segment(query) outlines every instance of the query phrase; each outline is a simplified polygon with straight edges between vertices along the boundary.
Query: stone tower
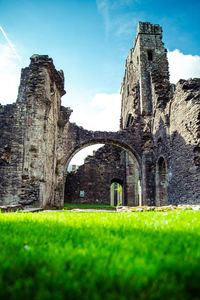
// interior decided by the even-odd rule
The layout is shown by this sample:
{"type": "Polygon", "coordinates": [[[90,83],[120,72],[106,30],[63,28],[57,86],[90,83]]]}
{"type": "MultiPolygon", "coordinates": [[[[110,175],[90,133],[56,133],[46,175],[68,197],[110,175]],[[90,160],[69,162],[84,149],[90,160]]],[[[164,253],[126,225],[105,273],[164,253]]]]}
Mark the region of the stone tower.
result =
{"type": "MultiPolygon", "coordinates": [[[[155,110],[159,107],[163,110],[169,100],[170,85],[169,80],[168,63],[166,54],[167,50],[164,48],[162,40],[162,29],[159,25],[147,23],[139,22],[136,37],[134,43],[134,47],[130,50],[125,66],[125,74],[121,88],[122,103],[121,110],[121,129],[130,128],[137,132],[138,136],[141,140],[141,145],[143,154],[142,159],[143,170],[141,179],[143,187],[143,203],[150,205],[154,204],[155,192],[154,184],[155,186],[153,163],[154,163],[153,142],[152,128],[153,122],[153,117],[155,110]]],[[[128,170],[127,172],[127,178],[131,178],[128,170]]],[[[130,157],[126,160],[130,162],[130,157]]]]}
{"type": "Polygon", "coordinates": [[[167,56],[167,52],[162,41],[162,29],[159,25],[147,23],[139,22],[133,49],[130,50],[125,66],[125,74],[121,88],[122,103],[121,112],[121,129],[129,129],[136,133],[141,140],[142,162],[142,194],[143,198],[142,203],[146,205],[161,205],[183,203],[198,203],[200,192],[199,177],[200,137],[199,133],[200,105],[200,79],[180,80],[172,90],[169,80],[169,76],[167,56]]]}
{"type": "Polygon", "coordinates": [[[169,99],[169,95],[170,87],[169,80],[168,63],[166,54],[167,50],[164,48],[162,40],[162,28],[158,25],[139,22],[137,29],[137,34],[134,43],[134,47],[130,50],[129,55],[126,61],[125,72],[121,90],[122,98],[122,128],[129,127],[132,122],[140,115],[149,120],[149,117],[153,115],[153,111],[158,107],[165,107],[166,103],[169,99]]]}

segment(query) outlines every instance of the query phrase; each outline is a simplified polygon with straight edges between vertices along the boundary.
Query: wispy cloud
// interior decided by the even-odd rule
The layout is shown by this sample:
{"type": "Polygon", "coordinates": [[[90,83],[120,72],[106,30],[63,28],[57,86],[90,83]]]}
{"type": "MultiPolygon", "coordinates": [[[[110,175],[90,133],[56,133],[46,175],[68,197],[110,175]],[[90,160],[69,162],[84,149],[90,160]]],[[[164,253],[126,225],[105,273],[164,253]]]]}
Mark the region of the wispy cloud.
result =
{"type": "Polygon", "coordinates": [[[125,17],[123,16],[117,20],[116,21],[116,29],[115,33],[117,36],[128,35],[133,35],[134,32],[137,27],[138,21],[138,16],[137,16],[132,13],[130,19],[129,17],[125,17]],[[127,21],[128,20],[130,21],[127,21]]]}
{"type": "Polygon", "coordinates": [[[133,26],[136,26],[138,19],[139,16],[135,14],[134,7],[139,3],[138,0],[96,0],[97,8],[100,14],[102,15],[104,23],[105,29],[106,37],[108,37],[109,33],[112,32],[117,35],[121,35],[133,32],[133,26]],[[126,12],[120,10],[124,7],[125,9],[125,7],[129,8],[126,12]]]}
{"type": "Polygon", "coordinates": [[[22,61],[21,59],[17,52],[15,47],[8,37],[3,28],[1,27],[3,26],[0,26],[0,30],[2,33],[4,37],[8,43],[9,46],[13,53],[16,57],[17,58],[21,65],[22,67],[23,65],[22,61]]]}
{"type": "Polygon", "coordinates": [[[98,10],[102,16],[103,18],[105,29],[106,35],[107,37],[110,31],[110,8],[109,1],[107,0],[97,0],[96,2],[98,10]]]}

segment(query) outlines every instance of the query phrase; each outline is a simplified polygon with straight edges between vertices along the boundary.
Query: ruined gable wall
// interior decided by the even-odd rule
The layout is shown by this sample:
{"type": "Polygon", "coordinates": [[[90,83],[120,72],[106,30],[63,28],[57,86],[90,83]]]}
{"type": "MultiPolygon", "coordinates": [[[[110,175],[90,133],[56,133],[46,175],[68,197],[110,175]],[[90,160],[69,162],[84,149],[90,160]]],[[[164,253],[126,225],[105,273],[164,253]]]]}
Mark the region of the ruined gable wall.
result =
{"type": "Polygon", "coordinates": [[[24,205],[34,205],[41,206],[50,205],[54,198],[54,194],[56,175],[56,155],[59,127],[59,120],[66,116],[66,111],[60,107],[60,98],[64,93],[64,80],[63,73],[56,71],[52,61],[48,56],[33,55],[31,59],[31,63],[29,67],[22,70],[21,81],[17,100],[10,111],[9,106],[0,108],[2,112],[0,116],[1,132],[2,132],[0,141],[1,153],[6,140],[10,143],[11,151],[10,161],[1,170],[1,186],[3,187],[0,195],[2,204],[9,203],[20,203],[24,205]]]}
{"type": "MultiPolygon", "coordinates": [[[[26,122],[25,141],[24,156],[23,171],[23,183],[30,187],[29,191],[24,188],[22,198],[24,204],[26,204],[28,199],[27,194],[29,194],[31,190],[38,190],[38,193],[33,200],[37,202],[37,205],[41,205],[44,206],[49,205],[54,197],[54,190],[56,164],[56,156],[58,133],[58,123],[60,111],[60,97],[65,93],[64,88],[64,80],[62,72],[58,72],[56,71],[52,61],[48,56],[41,56],[35,55],[31,57],[31,62],[28,71],[25,75],[25,80],[27,87],[26,91],[23,94],[27,103],[26,122]]],[[[21,101],[20,96],[18,101],[21,101]]]]}

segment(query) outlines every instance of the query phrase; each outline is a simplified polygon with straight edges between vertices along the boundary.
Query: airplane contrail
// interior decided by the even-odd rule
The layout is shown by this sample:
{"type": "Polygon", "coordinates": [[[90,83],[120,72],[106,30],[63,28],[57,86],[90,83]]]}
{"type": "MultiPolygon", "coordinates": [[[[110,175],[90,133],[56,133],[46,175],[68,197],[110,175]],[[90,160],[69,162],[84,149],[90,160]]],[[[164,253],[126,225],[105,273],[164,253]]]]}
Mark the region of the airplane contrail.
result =
{"type": "Polygon", "coordinates": [[[22,60],[21,59],[17,53],[17,52],[14,46],[10,40],[8,39],[7,35],[3,29],[1,25],[0,28],[0,29],[3,35],[7,41],[11,49],[15,55],[22,66],[23,66],[22,60]]]}

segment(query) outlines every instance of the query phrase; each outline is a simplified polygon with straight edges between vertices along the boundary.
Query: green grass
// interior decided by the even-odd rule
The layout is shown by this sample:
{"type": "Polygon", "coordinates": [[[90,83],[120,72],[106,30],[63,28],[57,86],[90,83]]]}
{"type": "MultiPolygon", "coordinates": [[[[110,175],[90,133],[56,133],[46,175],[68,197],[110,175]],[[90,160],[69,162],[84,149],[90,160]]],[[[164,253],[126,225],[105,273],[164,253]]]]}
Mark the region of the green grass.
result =
{"type": "Polygon", "coordinates": [[[108,205],[92,204],[81,204],[69,203],[65,203],[64,205],[64,209],[68,210],[75,209],[103,209],[110,210],[114,210],[117,208],[114,206],[108,205]]]}
{"type": "Polygon", "coordinates": [[[93,300],[102,299],[118,299],[122,300],[133,299],[182,299],[199,299],[200,291],[200,212],[196,211],[160,212],[108,213],[95,213],[62,211],[58,212],[27,213],[10,213],[0,214],[0,299],[35,299],[40,300],[53,299],[57,300],[66,299],[89,299],[93,300]]]}

